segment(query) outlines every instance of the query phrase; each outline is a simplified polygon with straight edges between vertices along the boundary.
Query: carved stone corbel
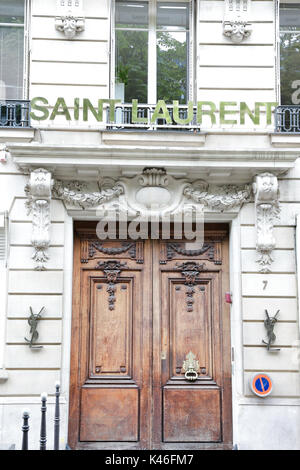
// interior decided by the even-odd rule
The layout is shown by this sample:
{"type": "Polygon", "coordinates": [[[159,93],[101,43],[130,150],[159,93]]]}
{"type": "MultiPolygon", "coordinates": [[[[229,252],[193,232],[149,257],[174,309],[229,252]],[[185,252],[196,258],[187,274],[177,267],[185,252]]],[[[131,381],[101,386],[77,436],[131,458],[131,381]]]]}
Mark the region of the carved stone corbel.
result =
{"type": "Polygon", "coordinates": [[[256,232],[257,236],[256,247],[259,257],[257,260],[261,267],[260,271],[264,273],[270,272],[270,266],[273,260],[271,254],[276,245],[273,230],[275,220],[278,216],[280,211],[278,199],[279,194],[277,177],[271,173],[264,173],[256,176],[253,185],[253,192],[255,196],[256,226],[256,232]]]}
{"type": "Polygon", "coordinates": [[[28,212],[32,214],[32,236],[31,240],[32,246],[36,249],[32,257],[37,264],[35,270],[44,270],[46,262],[49,258],[47,251],[50,241],[49,228],[50,230],[50,210],[51,190],[53,185],[53,181],[51,177],[51,173],[44,169],[36,169],[30,173],[30,180],[25,188],[28,198],[27,204],[28,212]]]}
{"type": "Polygon", "coordinates": [[[248,22],[247,17],[248,12],[249,8],[249,0],[226,0],[226,8],[225,15],[223,23],[223,33],[226,37],[230,38],[232,42],[236,43],[240,43],[245,39],[249,37],[252,31],[251,27],[251,23],[248,22]]]}
{"type": "Polygon", "coordinates": [[[55,20],[55,29],[59,31],[64,33],[65,37],[68,39],[72,39],[75,37],[76,33],[84,31],[85,27],[85,19],[82,17],[75,17],[70,14],[68,14],[68,15],[60,17],[56,17],[55,20]]]}
{"type": "Polygon", "coordinates": [[[82,0],[58,0],[58,8],[61,15],[55,17],[55,27],[57,31],[63,32],[67,39],[73,39],[77,33],[84,31],[85,27],[85,18],[81,15],[82,11],[82,0]]]}

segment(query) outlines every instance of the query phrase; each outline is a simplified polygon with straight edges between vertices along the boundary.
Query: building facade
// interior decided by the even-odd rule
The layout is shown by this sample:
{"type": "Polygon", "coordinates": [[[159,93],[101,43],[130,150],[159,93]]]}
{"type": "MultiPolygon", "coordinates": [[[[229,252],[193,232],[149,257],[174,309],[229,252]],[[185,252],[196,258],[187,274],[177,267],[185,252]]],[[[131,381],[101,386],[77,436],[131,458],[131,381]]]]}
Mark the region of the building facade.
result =
{"type": "Polygon", "coordinates": [[[0,442],[21,447],[22,409],[30,408],[30,448],[39,447],[40,392],[48,392],[48,420],[54,419],[55,382],[61,383],[61,422],[60,447],[92,449],[300,449],[299,295],[300,133],[300,74],[298,65],[300,41],[300,2],[289,0],[143,0],[0,0],[0,346],[0,442]],[[200,244],[178,229],[187,214],[194,223],[204,218],[204,239],[200,244]],[[101,226],[107,239],[98,236],[101,226]]]}

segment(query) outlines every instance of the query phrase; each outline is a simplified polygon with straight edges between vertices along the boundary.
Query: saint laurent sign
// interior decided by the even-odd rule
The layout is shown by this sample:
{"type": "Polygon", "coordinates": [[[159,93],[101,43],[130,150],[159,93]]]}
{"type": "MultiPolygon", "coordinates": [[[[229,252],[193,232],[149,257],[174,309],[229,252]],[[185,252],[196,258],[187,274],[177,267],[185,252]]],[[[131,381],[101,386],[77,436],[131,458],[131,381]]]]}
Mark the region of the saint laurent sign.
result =
{"type": "Polygon", "coordinates": [[[34,97],[31,102],[31,119],[41,121],[49,119],[53,121],[59,116],[64,117],[66,121],[77,121],[81,120],[87,122],[94,121],[107,124],[124,124],[124,109],[127,114],[126,123],[139,127],[162,125],[168,126],[173,125],[196,127],[202,124],[204,115],[208,117],[212,125],[217,124],[244,125],[249,118],[255,126],[260,124],[261,115],[264,115],[266,125],[272,125],[272,114],[277,102],[255,102],[251,108],[246,102],[222,101],[217,104],[211,101],[199,101],[195,104],[190,100],[187,105],[181,105],[176,99],[169,105],[163,100],[159,100],[156,105],[139,104],[137,99],[133,99],[131,104],[121,104],[121,100],[113,99],[99,99],[96,106],[87,98],[74,98],[72,106],[68,106],[63,97],[58,97],[54,105],[50,105],[47,99],[43,97],[34,97]]]}

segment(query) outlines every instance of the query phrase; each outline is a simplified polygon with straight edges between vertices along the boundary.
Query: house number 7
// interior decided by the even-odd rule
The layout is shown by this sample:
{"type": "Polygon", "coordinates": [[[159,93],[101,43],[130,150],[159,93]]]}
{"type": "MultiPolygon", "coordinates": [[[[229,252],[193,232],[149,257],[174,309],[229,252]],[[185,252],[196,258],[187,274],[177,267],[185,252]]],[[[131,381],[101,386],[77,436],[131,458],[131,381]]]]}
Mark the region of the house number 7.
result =
{"type": "Polygon", "coordinates": [[[264,285],[263,290],[265,290],[267,286],[268,282],[269,281],[266,280],[262,281],[264,285]]]}

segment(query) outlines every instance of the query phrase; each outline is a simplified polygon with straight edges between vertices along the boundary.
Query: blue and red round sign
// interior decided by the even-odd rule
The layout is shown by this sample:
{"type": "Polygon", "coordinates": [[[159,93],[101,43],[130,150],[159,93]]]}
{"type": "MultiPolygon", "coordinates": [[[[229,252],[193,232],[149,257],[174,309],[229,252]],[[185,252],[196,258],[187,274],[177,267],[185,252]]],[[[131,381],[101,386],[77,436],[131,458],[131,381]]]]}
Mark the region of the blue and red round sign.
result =
{"type": "Polygon", "coordinates": [[[250,380],[250,385],[252,392],[258,396],[263,398],[267,396],[272,392],[272,388],[273,386],[272,381],[268,375],[264,373],[259,373],[252,377],[251,382],[250,380]]]}

